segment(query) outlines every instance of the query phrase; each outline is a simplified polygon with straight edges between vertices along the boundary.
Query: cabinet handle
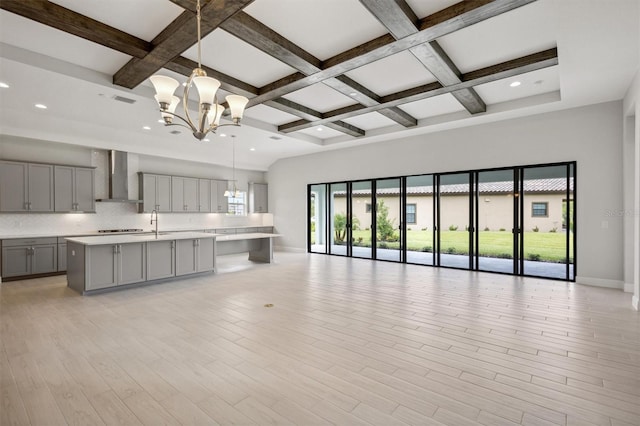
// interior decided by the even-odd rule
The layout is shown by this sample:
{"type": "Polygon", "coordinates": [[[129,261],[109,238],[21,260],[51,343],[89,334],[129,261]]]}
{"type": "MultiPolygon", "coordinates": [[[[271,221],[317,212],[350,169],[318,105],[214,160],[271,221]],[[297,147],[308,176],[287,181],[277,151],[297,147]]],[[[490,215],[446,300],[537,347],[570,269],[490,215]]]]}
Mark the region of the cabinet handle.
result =
{"type": "Polygon", "coordinates": [[[24,204],[24,210],[29,210],[29,204],[30,203],[26,202],[24,204]]]}

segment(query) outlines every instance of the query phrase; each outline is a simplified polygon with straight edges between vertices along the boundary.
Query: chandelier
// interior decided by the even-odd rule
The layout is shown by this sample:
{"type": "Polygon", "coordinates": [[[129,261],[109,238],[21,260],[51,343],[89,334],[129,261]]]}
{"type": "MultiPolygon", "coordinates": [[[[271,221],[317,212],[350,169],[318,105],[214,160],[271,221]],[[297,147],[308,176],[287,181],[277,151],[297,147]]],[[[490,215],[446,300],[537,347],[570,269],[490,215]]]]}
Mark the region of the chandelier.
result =
{"type": "Polygon", "coordinates": [[[198,67],[194,69],[184,85],[183,102],[184,116],[174,113],[181,99],[173,94],[179,85],[178,81],[170,77],[161,75],[152,75],[150,79],[156,91],[155,98],[159,105],[162,118],[166,126],[179,125],[190,129],[196,139],[203,140],[209,132],[215,132],[218,127],[229,125],[239,126],[248,100],[246,97],[237,95],[227,95],[226,99],[233,123],[220,125],[220,119],[226,107],[218,104],[216,93],[221,84],[218,80],[207,76],[206,71],[201,68],[201,25],[200,0],[197,0],[197,43],[198,67]],[[199,97],[198,117],[196,122],[193,121],[188,109],[189,92],[193,84],[197,88],[199,97]],[[173,123],[174,118],[180,119],[183,123],[173,123]]]}
{"type": "Polygon", "coordinates": [[[235,135],[231,135],[232,139],[232,155],[233,155],[232,159],[233,175],[231,189],[227,188],[223,195],[224,197],[235,198],[240,197],[240,191],[237,190],[236,184],[237,182],[235,178],[235,135]]]}

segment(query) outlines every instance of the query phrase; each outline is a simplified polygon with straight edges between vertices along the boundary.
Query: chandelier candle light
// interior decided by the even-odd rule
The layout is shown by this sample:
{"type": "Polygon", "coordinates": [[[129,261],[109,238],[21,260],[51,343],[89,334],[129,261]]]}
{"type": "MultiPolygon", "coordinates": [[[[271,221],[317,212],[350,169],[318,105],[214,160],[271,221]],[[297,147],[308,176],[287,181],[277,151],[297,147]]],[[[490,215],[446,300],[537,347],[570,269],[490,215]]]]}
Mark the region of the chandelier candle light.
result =
{"type": "MultiPolygon", "coordinates": [[[[207,76],[206,71],[201,68],[201,29],[200,0],[197,0],[197,39],[198,67],[193,70],[186,83],[183,94],[183,101],[184,117],[174,113],[180,100],[174,93],[179,85],[178,81],[168,76],[156,75],[149,77],[156,91],[155,98],[159,105],[162,118],[166,126],[179,125],[190,129],[196,139],[203,140],[209,132],[215,132],[218,127],[225,126],[219,124],[225,107],[217,103],[216,93],[221,84],[218,80],[207,76]],[[198,120],[195,125],[191,118],[188,109],[189,91],[193,84],[197,87],[199,97],[198,120]],[[174,116],[181,120],[186,124],[173,123],[174,116]]],[[[227,95],[226,99],[229,107],[233,123],[227,124],[239,126],[248,98],[238,95],[227,95]]]]}

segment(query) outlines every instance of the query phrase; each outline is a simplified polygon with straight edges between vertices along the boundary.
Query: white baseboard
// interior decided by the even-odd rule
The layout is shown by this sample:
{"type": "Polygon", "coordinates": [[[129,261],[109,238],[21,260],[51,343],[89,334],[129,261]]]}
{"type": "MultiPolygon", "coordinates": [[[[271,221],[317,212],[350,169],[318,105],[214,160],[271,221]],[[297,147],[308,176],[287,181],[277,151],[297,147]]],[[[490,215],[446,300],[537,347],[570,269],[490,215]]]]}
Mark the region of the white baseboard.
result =
{"type": "Polygon", "coordinates": [[[625,287],[624,282],[620,280],[613,280],[597,278],[589,277],[584,277],[576,276],[576,283],[586,285],[600,287],[611,288],[623,290],[625,287]]]}
{"type": "Polygon", "coordinates": [[[624,283],[624,292],[629,293],[633,293],[634,291],[634,284],[632,283],[624,283]]]}
{"type": "Polygon", "coordinates": [[[635,310],[639,310],[639,297],[637,296],[633,296],[632,301],[632,306],[633,306],[635,310]]]}

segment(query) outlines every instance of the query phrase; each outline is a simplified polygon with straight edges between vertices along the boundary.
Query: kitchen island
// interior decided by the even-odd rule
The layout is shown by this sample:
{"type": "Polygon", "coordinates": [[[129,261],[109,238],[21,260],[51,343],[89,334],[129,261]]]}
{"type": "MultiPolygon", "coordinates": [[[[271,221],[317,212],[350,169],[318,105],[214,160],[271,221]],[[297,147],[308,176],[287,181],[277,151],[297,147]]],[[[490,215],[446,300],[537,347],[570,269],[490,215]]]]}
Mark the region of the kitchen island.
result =
{"type": "Polygon", "coordinates": [[[83,294],[88,294],[103,290],[150,283],[188,275],[211,272],[215,272],[215,242],[216,234],[199,232],[179,232],[175,233],[143,234],[97,236],[67,238],[67,281],[69,287],[83,294]]]}

